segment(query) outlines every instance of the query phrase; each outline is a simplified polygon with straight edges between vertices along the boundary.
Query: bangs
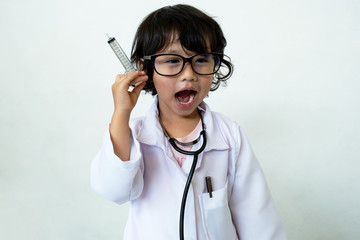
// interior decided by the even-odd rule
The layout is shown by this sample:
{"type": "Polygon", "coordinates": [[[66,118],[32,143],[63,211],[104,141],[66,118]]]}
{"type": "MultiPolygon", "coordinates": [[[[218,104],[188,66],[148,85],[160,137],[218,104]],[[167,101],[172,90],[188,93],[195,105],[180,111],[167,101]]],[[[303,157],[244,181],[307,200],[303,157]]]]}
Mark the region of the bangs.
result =
{"type": "Polygon", "coordinates": [[[203,53],[211,51],[223,53],[226,42],[221,31],[219,26],[216,21],[199,10],[187,9],[188,6],[182,6],[174,8],[173,6],[168,6],[152,13],[143,24],[139,27],[137,35],[146,37],[142,41],[142,46],[147,46],[141,50],[143,50],[142,55],[151,55],[167,48],[174,41],[179,40],[181,45],[186,49],[198,53],[203,53]]]}
{"type": "Polygon", "coordinates": [[[214,38],[210,33],[205,31],[206,28],[192,23],[190,24],[177,24],[180,22],[172,17],[170,21],[164,21],[167,25],[162,25],[158,32],[160,36],[158,37],[163,41],[159,41],[159,45],[155,50],[154,54],[165,49],[174,42],[179,41],[182,47],[187,50],[197,53],[205,53],[213,50],[212,46],[216,46],[216,42],[213,44],[214,38]],[[171,21],[175,21],[172,24],[171,21]]]}

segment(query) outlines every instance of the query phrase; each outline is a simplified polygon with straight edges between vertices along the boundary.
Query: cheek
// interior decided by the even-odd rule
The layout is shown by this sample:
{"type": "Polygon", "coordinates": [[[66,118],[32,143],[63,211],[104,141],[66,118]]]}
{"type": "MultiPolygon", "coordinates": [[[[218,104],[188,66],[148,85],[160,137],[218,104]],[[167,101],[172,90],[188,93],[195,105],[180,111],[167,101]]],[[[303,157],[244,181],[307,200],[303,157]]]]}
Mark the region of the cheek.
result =
{"type": "Polygon", "coordinates": [[[206,89],[208,89],[210,91],[212,85],[213,79],[212,75],[211,77],[207,78],[205,82],[207,83],[205,83],[206,89]]]}
{"type": "Polygon", "coordinates": [[[172,86],[171,85],[171,81],[162,76],[158,75],[155,73],[154,72],[153,80],[154,86],[158,93],[162,94],[166,94],[172,92],[168,90],[171,90],[172,86]]]}
{"type": "Polygon", "coordinates": [[[161,87],[161,82],[155,72],[153,75],[153,82],[154,86],[157,91],[158,93],[161,87]]]}

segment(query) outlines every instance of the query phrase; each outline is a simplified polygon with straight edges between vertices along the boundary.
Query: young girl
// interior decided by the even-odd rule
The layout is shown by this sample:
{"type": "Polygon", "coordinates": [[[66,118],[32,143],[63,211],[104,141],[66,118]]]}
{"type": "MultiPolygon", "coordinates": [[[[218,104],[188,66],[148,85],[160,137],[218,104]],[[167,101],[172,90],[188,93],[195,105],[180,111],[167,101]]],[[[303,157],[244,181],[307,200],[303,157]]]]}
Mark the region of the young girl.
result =
{"type": "Polygon", "coordinates": [[[172,240],[179,239],[218,240],[281,240],[286,238],[274,206],[262,172],[245,135],[238,125],[221,114],[213,112],[203,101],[210,91],[216,90],[222,82],[229,78],[233,70],[232,64],[224,58],[225,39],[219,25],[210,17],[196,8],[186,5],[176,5],[162,8],[152,13],[145,18],[139,27],[134,40],[131,59],[142,71],[133,72],[126,75],[118,75],[112,89],[115,108],[109,128],[106,132],[102,148],[93,161],[91,171],[91,183],[93,190],[108,199],[120,204],[130,201],[130,212],[124,235],[125,240],[172,240]],[[156,96],[153,105],[144,117],[130,120],[130,116],[142,90],[149,92],[156,96]],[[127,91],[133,83],[138,83],[132,91],[127,91]],[[187,184],[188,194],[182,194],[187,184]],[[183,226],[179,215],[182,210],[183,226]],[[191,183],[186,184],[189,174],[191,183]],[[181,204],[184,197],[186,205],[181,204]]]}

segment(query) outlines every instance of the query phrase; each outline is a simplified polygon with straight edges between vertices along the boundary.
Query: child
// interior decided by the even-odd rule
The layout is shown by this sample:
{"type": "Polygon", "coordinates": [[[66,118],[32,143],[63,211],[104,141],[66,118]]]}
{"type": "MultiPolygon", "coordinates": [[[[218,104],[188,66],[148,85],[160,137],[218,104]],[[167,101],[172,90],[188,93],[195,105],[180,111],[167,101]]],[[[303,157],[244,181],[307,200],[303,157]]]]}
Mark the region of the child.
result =
{"type": "Polygon", "coordinates": [[[109,128],[106,132],[102,148],[93,161],[91,171],[91,185],[95,191],[106,198],[119,204],[130,201],[130,212],[124,235],[125,240],[142,240],[146,239],[174,240],[179,238],[205,240],[209,239],[228,240],[279,240],[286,239],[260,167],[242,130],[238,125],[219,113],[212,112],[203,101],[210,91],[216,90],[220,84],[229,78],[233,70],[232,64],[224,58],[225,39],[219,25],[210,17],[196,8],[186,5],[176,5],[162,8],[152,13],[145,18],[139,27],[134,40],[131,60],[144,70],[117,76],[112,88],[114,103],[114,112],[109,128]],[[130,115],[142,90],[149,92],[156,96],[153,105],[144,117],[130,120],[130,115]],[[182,205],[183,191],[188,178],[195,170],[186,199],[186,206],[182,205]],[[184,237],[178,227],[180,210],[184,206],[184,237]],[[138,83],[132,91],[127,90],[134,83],[138,83]]]}

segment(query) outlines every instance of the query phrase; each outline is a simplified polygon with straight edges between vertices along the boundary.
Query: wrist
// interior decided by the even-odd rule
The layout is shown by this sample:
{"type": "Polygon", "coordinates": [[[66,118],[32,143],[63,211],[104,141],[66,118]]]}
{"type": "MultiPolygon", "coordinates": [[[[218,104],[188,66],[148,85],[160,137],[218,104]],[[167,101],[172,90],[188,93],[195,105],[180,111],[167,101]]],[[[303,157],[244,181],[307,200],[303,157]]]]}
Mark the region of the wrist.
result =
{"type": "Polygon", "coordinates": [[[113,116],[121,117],[122,119],[126,119],[126,118],[130,119],[130,117],[132,110],[130,109],[117,108],[115,107],[114,109],[113,116]]]}

